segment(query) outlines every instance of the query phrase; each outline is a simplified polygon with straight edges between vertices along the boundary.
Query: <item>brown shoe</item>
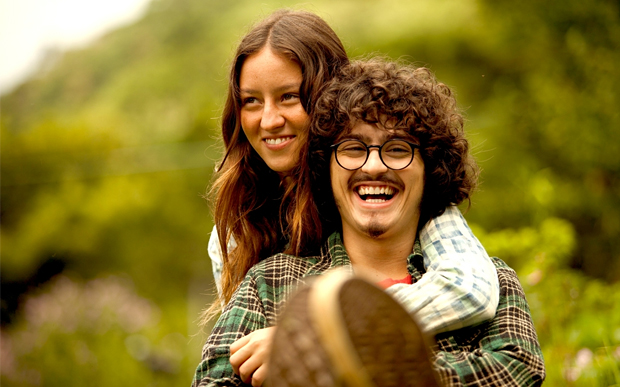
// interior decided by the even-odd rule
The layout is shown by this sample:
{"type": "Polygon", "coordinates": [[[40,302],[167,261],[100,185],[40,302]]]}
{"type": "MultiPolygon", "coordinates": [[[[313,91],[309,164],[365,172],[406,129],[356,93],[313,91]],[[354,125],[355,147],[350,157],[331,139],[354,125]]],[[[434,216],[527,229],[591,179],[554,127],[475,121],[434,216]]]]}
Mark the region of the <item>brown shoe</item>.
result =
{"type": "Polygon", "coordinates": [[[381,289],[362,279],[343,271],[337,270],[319,277],[308,286],[303,288],[291,298],[281,317],[274,338],[270,363],[269,385],[273,387],[294,386],[358,386],[362,387],[440,386],[439,380],[429,359],[430,352],[426,340],[414,320],[400,305],[381,289]]]}

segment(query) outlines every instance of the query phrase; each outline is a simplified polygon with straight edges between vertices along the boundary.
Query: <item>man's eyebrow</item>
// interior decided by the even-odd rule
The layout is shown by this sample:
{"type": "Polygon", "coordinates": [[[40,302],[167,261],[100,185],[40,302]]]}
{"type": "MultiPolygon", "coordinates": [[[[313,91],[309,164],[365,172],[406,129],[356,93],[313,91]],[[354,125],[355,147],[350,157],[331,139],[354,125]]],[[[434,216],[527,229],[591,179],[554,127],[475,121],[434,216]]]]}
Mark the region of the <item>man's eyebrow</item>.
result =
{"type": "Polygon", "coordinates": [[[348,133],[347,135],[343,136],[343,140],[345,138],[350,139],[354,139],[362,141],[369,139],[367,137],[360,134],[352,133],[348,133]]]}
{"type": "MultiPolygon", "coordinates": [[[[301,87],[301,83],[289,83],[291,84],[286,84],[278,87],[273,90],[274,92],[278,93],[294,91],[295,92],[299,92],[299,91],[301,87]]],[[[239,89],[241,93],[254,94],[260,93],[260,91],[254,89],[246,88],[241,88],[239,89]]]]}
{"type": "MultiPolygon", "coordinates": [[[[382,138],[383,142],[390,140],[398,139],[399,140],[403,140],[415,143],[419,142],[417,138],[413,136],[406,132],[390,133],[389,132],[382,138]]],[[[361,141],[368,144],[372,141],[369,137],[362,134],[353,133],[349,133],[338,138],[338,142],[348,139],[353,139],[361,141]]]]}
{"type": "Polygon", "coordinates": [[[418,138],[406,132],[405,132],[399,131],[401,132],[394,133],[390,133],[390,134],[386,139],[386,140],[390,140],[394,139],[403,140],[415,143],[419,142],[418,138]]]}
{"type": "Polygon", "coordinates": [[[368,140],[369,142],[369,138],[360,134],[350,133],[348,133],[337,137],[336,142],[339,142],[347,140],[358,140],[367,143],[368,140]]]}

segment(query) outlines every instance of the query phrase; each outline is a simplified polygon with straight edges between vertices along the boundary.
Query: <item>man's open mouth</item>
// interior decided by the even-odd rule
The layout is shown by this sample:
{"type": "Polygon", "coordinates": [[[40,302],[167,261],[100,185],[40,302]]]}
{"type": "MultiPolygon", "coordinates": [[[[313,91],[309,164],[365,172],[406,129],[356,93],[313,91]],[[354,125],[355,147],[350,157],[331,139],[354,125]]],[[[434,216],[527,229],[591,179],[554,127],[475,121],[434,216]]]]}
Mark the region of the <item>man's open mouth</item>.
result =
{"type": "Polygon", "coordinates": [[[385,202],[389,200],[393,197],[395,193],[395,189],[389,186],[360,186],[356,190],[361,199],[369,203],[380,203],[385,202]]]}

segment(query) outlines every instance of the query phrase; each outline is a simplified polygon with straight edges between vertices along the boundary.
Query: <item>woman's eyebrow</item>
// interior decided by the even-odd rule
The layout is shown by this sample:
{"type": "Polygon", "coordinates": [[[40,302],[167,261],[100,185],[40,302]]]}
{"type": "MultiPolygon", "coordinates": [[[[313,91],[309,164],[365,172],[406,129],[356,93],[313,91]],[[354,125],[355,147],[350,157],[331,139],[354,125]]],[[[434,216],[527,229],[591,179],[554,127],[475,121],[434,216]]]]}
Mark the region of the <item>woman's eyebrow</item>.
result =
{"type": "MultiPolygon", "coordinates": [[[[300,83],[290,83],[292,84],[288,84],[282,85],[274,89],[273,91],[277,93],[288,92],[299,92],[301,85],[300,83]]],[[[241,94],[242,93],[252,94],[261,93],[261,91],[249,88],[240,88],[239,90],[241,94]]]]}
{"type": "Polygon", "coordinates": [[[293,83],[284,85],[281,86],[276,88],[275,91],[278,92],[292,91],[293,90],[297,92],[299,91],[301,87],[301,83],[293,83]]]}

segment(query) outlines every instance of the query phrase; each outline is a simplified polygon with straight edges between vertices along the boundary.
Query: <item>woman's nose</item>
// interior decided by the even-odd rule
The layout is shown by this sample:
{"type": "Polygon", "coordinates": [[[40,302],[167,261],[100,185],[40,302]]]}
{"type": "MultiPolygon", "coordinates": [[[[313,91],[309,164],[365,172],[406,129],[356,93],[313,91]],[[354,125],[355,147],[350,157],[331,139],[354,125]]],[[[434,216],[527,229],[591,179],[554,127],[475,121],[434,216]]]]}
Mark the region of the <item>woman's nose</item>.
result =
{"type": "Polygon", "coordinates": [[[266,103],[264,107],[261,119],[261,127],[265,130],[273,130],[281,127],[285,124],[285,119],[281,113],[280,109],[274,104],[270,103],[266,103]]]}

